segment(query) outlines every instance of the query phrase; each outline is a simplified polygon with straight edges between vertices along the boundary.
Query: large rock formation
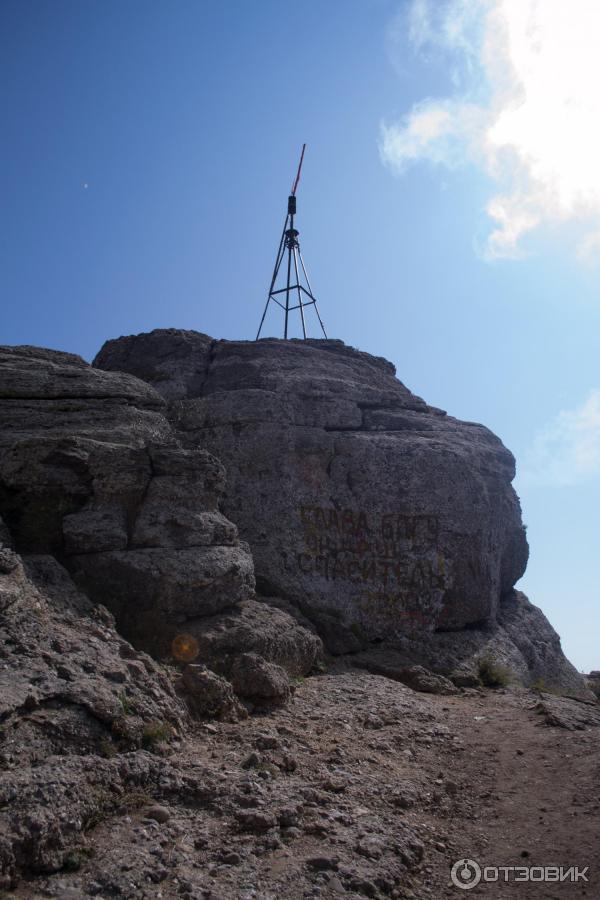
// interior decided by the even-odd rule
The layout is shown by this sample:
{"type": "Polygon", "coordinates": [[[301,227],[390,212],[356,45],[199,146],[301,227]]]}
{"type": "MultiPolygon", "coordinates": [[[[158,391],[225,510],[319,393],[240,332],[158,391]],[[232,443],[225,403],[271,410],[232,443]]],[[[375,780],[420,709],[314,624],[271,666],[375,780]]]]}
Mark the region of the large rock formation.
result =
{"type": "MultiPolygon", "coordinates": [[[[447,644],[458,649],[443,669],[474,664],[480,647],[490,645],[490,634],[510,645],[520,676],[548,667],[580,686],[582,682],[562,656],[558,642],[545,639],[544,662],[519,646],[517,629],[503,626],[515,601],[513,587],[525,570],[528,550],[518,499],[513,489],[514,459],[498,438],[482,425],[457,421],[414,395],[396,378],[392,364],[334,341],[216,341],[195,332],[164,330],[107,342],[93,364],[105,370],[128,372],[146,380],[170,402],[168,414],[180,439],[189,448],[204,447],[220,458],[228,471],[223,508],[252,549],[259,592],[266,597],[282,598],[311,619],[334,653],[361,649],[373,642],[391,643],[415,653],[436,635],[479,628],[481,640],[466,644],[449,636],[447,644]]],[[[540,621],[529,617],[534,633],[540,621]]]]}
{"type": "MultiPolygon", "coordinates": [[[[169,653],[174,637],[202,631],[203,618],[227,610],[231,611],[254,596],[253,562],[246,545],[238,540],[237,528],[218,510],[226,479],[223,465],[203,448],[182,449],[165,417],[166,403],[154,389],[131,375],[102,372],[70,354],[28,347],[0,348],[0,510],[20,553],[52,553],[69,571],[91,599],[111,609],[123,634],[138,646],[160,657],[169,653]]],[[[300,630],[294,620],[285,614],[280,640],[300,630]]],[[[306,633],[314,651],[304,672],[309,670],[319,653],[319,639],[306,633]]],[[[268,626],[271,610],[261,608],[255,617],[257,628],[259,616],[268,626]]],[[[242,642],[239,653],[254,649],[242,642]]]]}
{"type": "MultiPolygon", "coordinates": [[[[428,705],[414,691],[443,694],[445,703],[465,702],[461,720],[471,723],[483,700],[460,691],[485,674],[486,684],[501,684],[505,674],[536,685],[545,722],[578,730],[598,724],[597,705],[543,696],[543,685],[583,695],[586,686],[562,653],[558,637],[539,610],[514,588],[528,556],[508,452],[488,430],[451,419],[415,397],[395,379],[390,365],[334,342],[219,343],[196,333],[168,331],[110,342],[98,356],[98,369],[69,354],[27,347],[0,349],[0,808],[0,888],[13,888],[24,873],[29,880],[20,895],[144,897],[163,881],[165,896],[240,896],[252,886],[262,894],[313,893],[324,867],[336,873],[340,888],[375,897],[391,896],[419,866],[425,849],[403,817],[418,795],[396,790],[414,753],[403,744],[412,739],[421,774],[426,730],[453,707],[428,705]],[[291,867],[281,882],[268,861],[283,838],[302,846],[302,869],[291,867]],[[320,662],[322,646],[317,629],[335,653],[354,652],[331,667],[340,673],[303,685],[301,679],[320,662]],[[347,860],[321,856],[323,840],[331,839],[347,860]],[[253,562],[247,540],[256,558],[259,592],[255,595],[253,562]],[[248,712],[274,715],[275,728],[248,712]],[[220,720],[191,729],[191,718],[220,720]],[[352,665],[386,677],[348,671],[352,665]],[[371,739],[388,728],[387,741],[371,739]]],[[[428,814],[441,802],[423,781],[428,814]]],[[[456,757],[455,736],[434,763],[456,757]]]]}
{"type": "Polygon", "coordinates": [[[259,582],[271,592],[289,597],[314,618],[338,620],[374,639],[462,626],[487,620],[495,614],[500,596],[510,590],[524,570],[527,554],[518,501],[509,483],[514,473],[513,457],[486,428],[453,420],[413,395],[395,378],[392,365],[332,341],[286,342],[209,342],[205,336],[156,331],[152,335],[109,342],[98,355],[97,366],[143,375],[175,402],[171,412],[177,428],[190,446],[205,446],[224,460],[228,473],[227,511],[252,546],[259,582]],[[148,372],[148,359],[169,359],[169,374],[148,372]],[[183,355],[182,344],[196,363],[197,371],[183,355]],[[173,357],[181,363],[175,374],[173,357]]]}

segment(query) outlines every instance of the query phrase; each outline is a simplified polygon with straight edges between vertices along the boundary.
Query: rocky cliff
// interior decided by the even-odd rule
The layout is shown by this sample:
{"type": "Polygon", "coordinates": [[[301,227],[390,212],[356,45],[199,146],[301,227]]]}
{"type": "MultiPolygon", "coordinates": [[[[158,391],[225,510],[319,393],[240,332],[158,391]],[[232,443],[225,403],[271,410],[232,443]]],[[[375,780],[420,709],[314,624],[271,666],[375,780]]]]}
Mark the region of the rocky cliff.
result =
{"type": "MultiPolygon", "coordinates": [[[[0,888],[16,886],[22,876],[33,879],[14,896],[150,896],[160,882],[165,897],[256,896],[313,896],[328,878],[336,894],[406,897],[405,887],[421,873],[425,851],[418,822],[397,818],[413,807],[469,816],[475,796],[465,782],[466,807],[450,778],[447,798],[426,784],[459,747],[442,722],[449,708],[470,723],[483,700],[483,684],[533,684],[584,698],[578,703],[546,694],[537,710],[552,725],[584,730],[600,723],[594,696],[562,654],[559,638],[539,610],[514,588],[528,560],[511,455],[487,428],[453,419],[407,391],[389,363],[333,341],[225,343],[194,332],[168,330],[110,341],[91,366],[75,355],[32,347],[0,347],[0,808],[0,888]],[[427,774],[404,771],[424,743],[429,749],[427,774]],[[321,843],[330,840],[345,859],[322,853],[321,843]],[[294,841],[298,847],[293,865],[280,865],[294,841]],[[415,691],[446,695],[424,700],[415,691]]],[[[517,688],[507,722],[524,706],[517,688]]]]}
{"type": "Polygon", "coordinates": [[[515,460],[499,439],[483,426],[454,419],[410,392],[396,377],[392,364],[334,341],[216,341],[195,332],[164,330],[107,342],[93,363],[100,369],[133,374],[154,387],[167,401],[166,413],[184,447],[205,448],[220,459],[227,469],[227,486],[222,507],[252,550],[259,595],[302,612],[316,627],[332,653],[363,652],[356,660],[368,665],[364,652],[380,643],[397,651],[394,664],[423,663],[446,674],[474,672],[483,653],[498,657],[527,682],[541,677],[558,686],[581,689],[581,679],[561,654],[559,640],[539,611],[513,588],[525,570],[528,550],[518,499],[512,487],[515,460]]]}
{"type": "MultiPolygon", "coordinates": [[[[70,354],[27,347],[0,349],[0,509],[19,553],[53,553],[93,601],[105,604],[116,617],[121,632],[146,650],[162,657],[170,652],[173,639],[194,629],[194,624],[228,609],[257,621],[264,607],[255,608],[253,562],[247,545],[239,541],[237,527],[218,509],[226,480],[223,465],[204,448],[182,448],[167,420],[167,404],[149,385],[127,374],[105,373],[70,354]]],[[[305,635],[307,659],[290,664],[294,674],[304,674],[314,662],[319,642],[314,636],[305,635]]],[[[285,641],[285,624],[297,637],[303,630],[285,614],[280,614],[280,631],[285,641]]],[[[247,641],[247,649],[255,650],[261,641],[247,641]]]]}
{"type": "Polygon", "coordinates": [[[321,640],[286,613],[255,601],[253,561],[236,528],[218,509],[225,482],[224,466],[206,450],[182,448],[168,422],[164,399],[148,385],[128,374],[104,373],[71,354],[29,347],[0,347],[0,742],[0,764],[5,770],[0,803],[7,812],[0,822],[0,887],[12,884],[20,871],[43,872],[62,868],[70,848],[96,818],[115,808],[115,795],[159,785],[164,768],[148,757],[147,750],[178,738],[190,716],[235,719],[254,709],[286,701],[290,694],[289,676],[307,674],[321,656],[321,640]],[[176,663],[184,672],[167,672],[142,650],[176,663]],[[230,676],[246,708],[235,697],[231,686],[216,671],[230,676]],[[212,671],[193,664],[201,651],[212,671]],[[112,759],[121,754],[128,756],[123,764],[112,759]]]}

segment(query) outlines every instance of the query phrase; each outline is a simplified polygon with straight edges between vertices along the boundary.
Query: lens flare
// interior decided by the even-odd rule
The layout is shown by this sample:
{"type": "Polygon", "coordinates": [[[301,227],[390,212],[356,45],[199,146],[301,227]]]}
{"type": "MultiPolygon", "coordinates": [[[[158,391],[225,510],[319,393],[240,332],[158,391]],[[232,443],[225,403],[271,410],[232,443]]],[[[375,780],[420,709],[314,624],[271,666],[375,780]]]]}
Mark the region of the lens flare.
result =
{"type": "Polygon", "coordinates": [[[199,653],[199,648],[197,640],[191,635],[185,634],[180,634],[173,639],[171,647],[173,657],[177,660],[183,662],[191,662],[196,659],[199,653]]]}

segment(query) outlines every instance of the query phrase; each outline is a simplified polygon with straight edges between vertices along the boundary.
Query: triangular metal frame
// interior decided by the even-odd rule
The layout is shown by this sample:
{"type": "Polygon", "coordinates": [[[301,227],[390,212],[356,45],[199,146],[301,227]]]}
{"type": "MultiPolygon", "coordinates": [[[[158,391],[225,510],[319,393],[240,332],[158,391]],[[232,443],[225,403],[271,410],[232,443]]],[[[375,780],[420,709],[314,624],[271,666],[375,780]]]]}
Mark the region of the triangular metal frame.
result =
{"type": "Polygon", "coordinates": [[[303,146],[298,170],[288,202],[287,213],[280,241],[267,299],[257,334],[256,340],[258,340],[271,302],[277,304],[284,312],[284,339],[288,340],[289,316],[293,310],[300,310],[303,339],[307,338],[304,310],[309,306],[314,306],[323,335],[327,337],[302,256],[298,239],[299,233],[294,226],[294,217],[296,213],[296,194],[306,145],[303,146]],[[279,273],[287,253],[287,258],[285,287],[275,289],[279,273]],[[302,273],[306,286],[302,282],[300,272],[302,273]]]}

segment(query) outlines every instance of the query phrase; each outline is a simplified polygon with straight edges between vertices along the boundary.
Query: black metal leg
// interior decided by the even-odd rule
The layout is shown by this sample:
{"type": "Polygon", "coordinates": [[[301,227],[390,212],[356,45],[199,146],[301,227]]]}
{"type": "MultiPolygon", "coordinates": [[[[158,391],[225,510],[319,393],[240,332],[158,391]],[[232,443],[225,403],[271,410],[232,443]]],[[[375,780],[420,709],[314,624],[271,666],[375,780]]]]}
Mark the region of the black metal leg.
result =
{"type": "Polygon", "coordinates": [[[283,229],[273,273],[268,296],[263,313],[257,334],[256,340],[259,340],[260,335],[271,297],[283,256],[284,244],[288,221],[289,216],[286,216],[283,229]]]}
{"type": "MultiPolygon", "coordinates": [[[[304,263],[299,247],[298,250],[298,255],[300,259],[302,269],[309,289],[310,295],[314,297],[312,289],[306,269],[304,263]]],[[[316,313],[322,330],[325,338],[327,339],[327,335],[322,321],[320,316],[316,299],[314,299],[314,304],[316,313]]]]}
{"type": "Polygon", "coordinates": [[[304,340],[307,337],[305,323],[304,312],[302,300],[302,295],[300,285],[297,255],[297,249],[295,246],[293,250],[294,258],[294,265],[298,297],[298,301],[300,312],[303,334],[304,340]]]}
{"type": "Polygon", "coordinates": [[[290,247],[288,247],[287,277],[286,298],[285,314],[284,333],[284,339],[287,340],[288,334],[289,301],[290,289],[291,260],[291,254],[292,252],[290,247]]]}

